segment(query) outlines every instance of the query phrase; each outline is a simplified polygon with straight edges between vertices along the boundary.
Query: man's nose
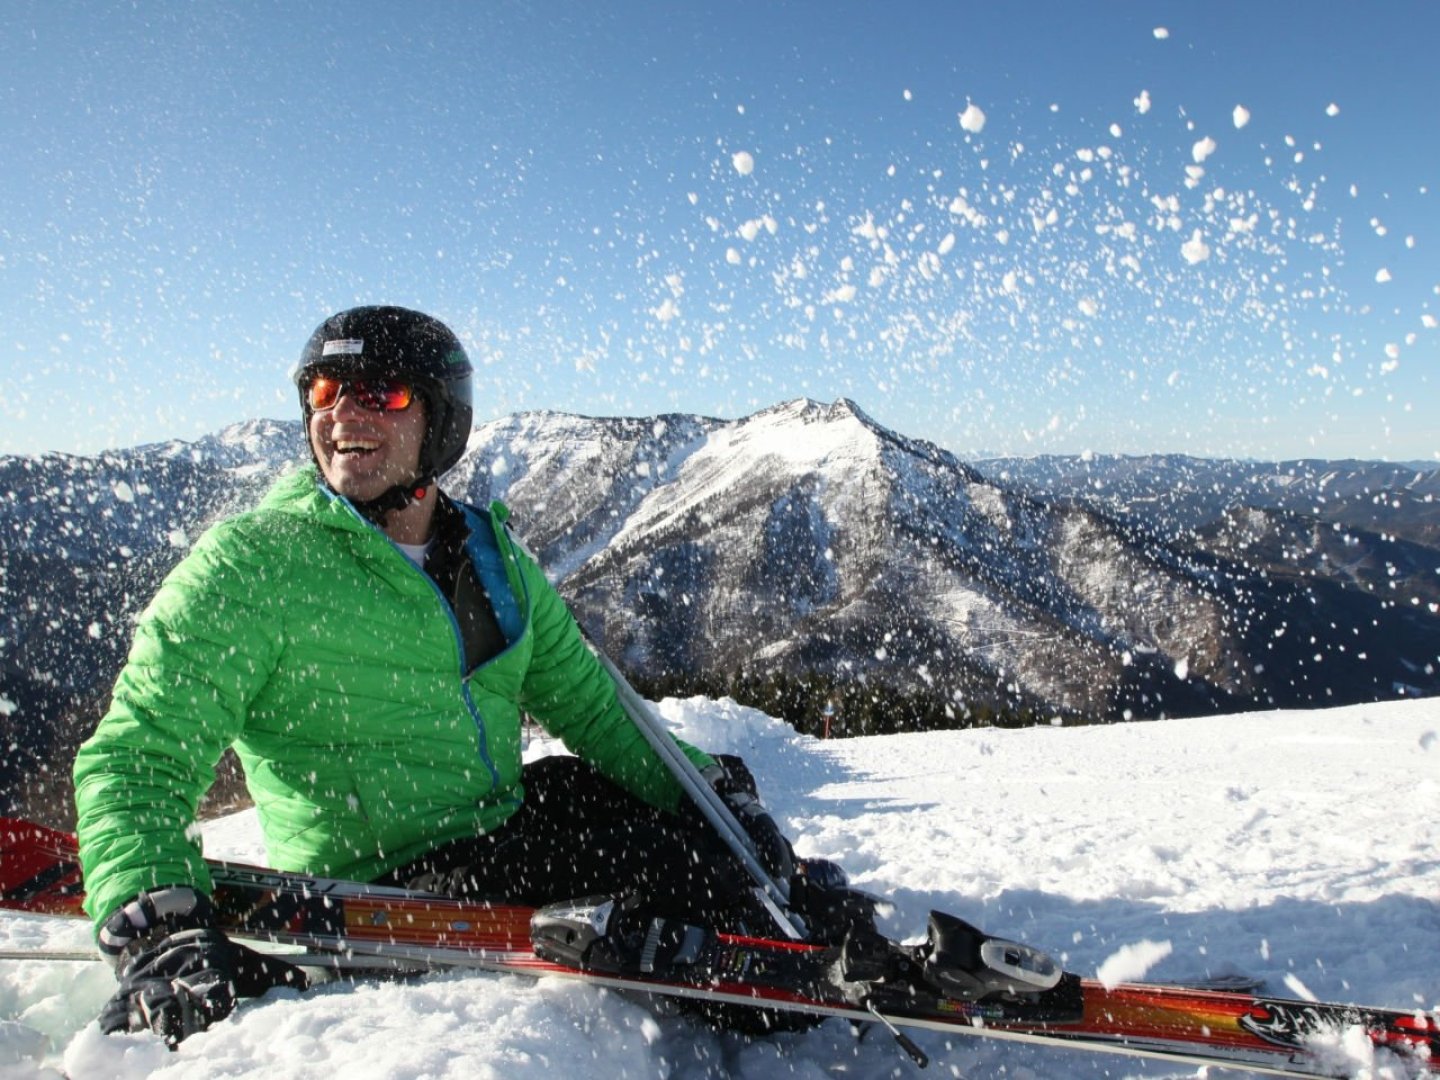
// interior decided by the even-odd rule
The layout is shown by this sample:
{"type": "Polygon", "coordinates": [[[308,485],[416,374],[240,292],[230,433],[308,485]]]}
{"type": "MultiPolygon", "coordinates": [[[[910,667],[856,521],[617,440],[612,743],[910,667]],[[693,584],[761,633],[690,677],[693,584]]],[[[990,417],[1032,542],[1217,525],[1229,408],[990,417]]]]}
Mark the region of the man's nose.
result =
{"type": "Polygon", "coordinates": [[[357,395],[347,386],[342,386],[340,393],[331,410],[332,418],[337,421],[348,418],[352,418],[365,415],[366,411],[358,402],[357,395]]]}

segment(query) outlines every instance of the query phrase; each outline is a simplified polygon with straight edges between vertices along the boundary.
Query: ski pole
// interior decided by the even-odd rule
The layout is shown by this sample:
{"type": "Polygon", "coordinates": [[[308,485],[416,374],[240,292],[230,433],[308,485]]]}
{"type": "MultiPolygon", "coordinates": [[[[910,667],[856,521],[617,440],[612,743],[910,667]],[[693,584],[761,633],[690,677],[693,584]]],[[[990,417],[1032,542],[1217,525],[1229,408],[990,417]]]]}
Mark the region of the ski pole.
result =
{"type": "MultiPolygon", "coordinates": [[[[268,953],[297,966],[324,969],[339,974],[353,972],[361,974],[408,973],[415,970],[415,963],[403,957],[370,956],[352,949],[344,953],[322,950],[292,951],[279,951],[268,953]]],[[[75,950],[39,947],[35,948],[0,948],[0,961],[100,962],[106,958],[97,949],[75,950]]]]}
{"type": "Polygon", "coordinates": [[[8,948],[0,949],[0,960],[47,961],[66,961],[83,962],[98,961],[104,958],[96,948],[84,950],[65,950],[40,947],[31,949],[23,948],[8,948]]]}
{"type": "Polygon", "coordinates": [[[615,684],[619,700],[624,710],[724,842],[741,862],[756,883],[758,896],[782,932],[792,940],[801,940],[803,935],[785,910],[789,902],[788,882],[780,882],[771,875],[759,861],[753,843],[730,809],[704,779],[697,768],[680,749],[649,705],[633,688],[611,659],[591,642],[590,647],[615,684]]]}

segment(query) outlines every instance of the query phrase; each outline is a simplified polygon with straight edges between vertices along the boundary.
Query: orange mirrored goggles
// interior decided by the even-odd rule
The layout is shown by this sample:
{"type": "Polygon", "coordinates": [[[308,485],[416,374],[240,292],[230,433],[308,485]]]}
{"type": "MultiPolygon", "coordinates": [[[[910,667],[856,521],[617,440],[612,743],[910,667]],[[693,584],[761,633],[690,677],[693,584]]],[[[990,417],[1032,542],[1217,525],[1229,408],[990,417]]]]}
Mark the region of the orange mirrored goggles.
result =
{"type": "Polygon", "coordinates": [[[403,411],[409,407],[414,399],[413,387],[408,383],[396,379],[382,378],[341,379],[333,376],[318,375],[306,385],[306,400],[311,411],[325,411],[335,406],[342,394],[349,393],[355,403],[368,411],[383,412],[403,411]]]}

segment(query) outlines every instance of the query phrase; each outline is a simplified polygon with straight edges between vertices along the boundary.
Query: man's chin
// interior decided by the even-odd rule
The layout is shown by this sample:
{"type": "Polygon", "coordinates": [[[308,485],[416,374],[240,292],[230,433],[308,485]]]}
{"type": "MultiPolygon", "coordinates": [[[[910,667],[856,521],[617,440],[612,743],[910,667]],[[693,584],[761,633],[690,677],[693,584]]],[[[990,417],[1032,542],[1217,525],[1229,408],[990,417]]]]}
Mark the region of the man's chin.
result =
{"type": "Polygon", "coordinates": [[[355,502],[364,502],[379,497],[393,485],[384,479],[371,476],[358,476],[342,471],[328,470],[324,473],[327,484],[335,493],[355,502]]]}

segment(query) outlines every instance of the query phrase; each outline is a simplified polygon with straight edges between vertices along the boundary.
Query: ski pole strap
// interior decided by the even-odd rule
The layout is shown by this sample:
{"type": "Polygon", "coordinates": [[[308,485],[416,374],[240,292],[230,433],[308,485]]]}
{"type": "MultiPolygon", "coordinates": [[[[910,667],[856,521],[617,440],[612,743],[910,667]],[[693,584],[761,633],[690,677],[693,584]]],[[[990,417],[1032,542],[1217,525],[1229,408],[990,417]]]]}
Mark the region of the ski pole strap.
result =
{"type": "Polygon", "coordinates": [[[645,700],[631,686],[610,658],[591,643],[591,649],[616,686],[618,699],[624,710],[723,841],[737,857],[756,883],[758,897],[783,933],[792,940],[801,940],[803,935],[785,910],[789,902],[788,882],[780,882],[773,878],[759,861],[750,838],[720,797],[703,778],[695,765],[683,753],[645,700]]]}

